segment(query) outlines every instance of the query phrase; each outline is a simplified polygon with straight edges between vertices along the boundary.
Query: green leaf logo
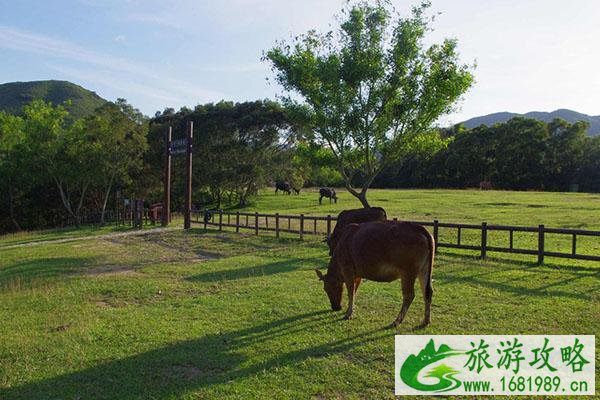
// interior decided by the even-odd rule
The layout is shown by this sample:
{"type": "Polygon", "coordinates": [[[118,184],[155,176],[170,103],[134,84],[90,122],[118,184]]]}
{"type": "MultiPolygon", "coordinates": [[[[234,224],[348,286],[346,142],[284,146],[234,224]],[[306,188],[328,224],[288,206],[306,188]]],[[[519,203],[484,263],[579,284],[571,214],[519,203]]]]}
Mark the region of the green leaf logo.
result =
{"type": "Polygon", "coordinates": [[[465,354],[465,351],[455,350],[444,344],[440,345],[438,350],[435,349],[435,345],[432,338],[425,347],[418,355],[411,354],[405,361],[400,370],[400,377],[405,384],[417,390],[429,392],[443,392],[452,390],[458,388],[462,383],[453,376],[460,372],[444,364],[440,364],[434,368],[425,375],[427,377],[437,378],[438,382],[434,384],[427,384],[421,383],[418,379],[419,373],[428,366],[448,357],[465,354]]]}

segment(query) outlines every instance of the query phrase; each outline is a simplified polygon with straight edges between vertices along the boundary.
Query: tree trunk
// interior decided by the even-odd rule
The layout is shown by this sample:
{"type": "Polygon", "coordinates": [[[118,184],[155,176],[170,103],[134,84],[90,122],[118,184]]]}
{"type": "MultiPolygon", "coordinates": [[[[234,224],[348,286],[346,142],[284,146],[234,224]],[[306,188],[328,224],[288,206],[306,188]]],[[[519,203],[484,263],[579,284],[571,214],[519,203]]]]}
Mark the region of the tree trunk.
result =
{"type": "Polygon", "coordinates": [[[22,229],[19,224],[15,216],[14,212],[13,195],[12,186],[10,186],[8,190],[9,204],[9,212],[10,218],[17,231],[21,231],[22,229]]]}
{"type": "Polygon", "coordinates": [[[76,226],[79,227],[79,222],[76,215],[73,212],[71,206],[70,201],[66,196],[65,192],[63,188],[62,182],[58,180],[59,179],[53,177],[59,191],[60,197],[63,204],[69,215],[73,217],[75,220],[76,226]]]}
{"type": "Polygon", "coordinates": [[[109,196],[112,188],[112,184],[114,179],[115,174],[113,172],[113,175],[111,176],[107,186],[105,194],[101,213],[100,224],[102,226],[104,226],[105,222],[105,214],[109,196]]]}
{"type": "Polygon", "coordinates": [[[81,218],[80,212],[84,202],[85,194],[89,185],[90,184],[85,184],[83,188],[82,189],[81,194],[77,208],[75,213],[76,215],[77,227],[79,227],[80,226],[81,218]]]}
{"type": "Polygon", "coordinates": [[[357,197],[358,199],[361,203],[363,207],[363,208],[367,209],[371,208],[367,200],[366,195],[366,190],[362,191],[361,192],[357,197]]]}

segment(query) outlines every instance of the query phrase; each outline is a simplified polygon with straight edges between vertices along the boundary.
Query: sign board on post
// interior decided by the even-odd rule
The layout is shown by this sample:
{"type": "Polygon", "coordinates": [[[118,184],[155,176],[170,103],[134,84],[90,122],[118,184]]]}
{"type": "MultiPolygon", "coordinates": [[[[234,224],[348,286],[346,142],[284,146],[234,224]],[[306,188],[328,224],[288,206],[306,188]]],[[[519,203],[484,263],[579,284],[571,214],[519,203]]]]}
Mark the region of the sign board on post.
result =
{"type": "Polygon", "coordinates": [[[179,139],[171,141],[170,152],[171,155],[179,155],[186,154],[187,152],[187,138],[182,138],[184,139],[179,139]]]}

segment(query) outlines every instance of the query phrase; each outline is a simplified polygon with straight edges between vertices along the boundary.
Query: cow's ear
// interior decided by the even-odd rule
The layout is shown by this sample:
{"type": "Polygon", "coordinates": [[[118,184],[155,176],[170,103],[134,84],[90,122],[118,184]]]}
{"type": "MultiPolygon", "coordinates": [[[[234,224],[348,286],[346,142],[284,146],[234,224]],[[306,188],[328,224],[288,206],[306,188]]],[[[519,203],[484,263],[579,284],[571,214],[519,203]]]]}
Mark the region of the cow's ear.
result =
{"type": "Polygon", "coordinates": [[[319,280],[323,281],[325,279],[324,276],[319,269],[315,269],[315,271],[319,279],[319,280]]]}

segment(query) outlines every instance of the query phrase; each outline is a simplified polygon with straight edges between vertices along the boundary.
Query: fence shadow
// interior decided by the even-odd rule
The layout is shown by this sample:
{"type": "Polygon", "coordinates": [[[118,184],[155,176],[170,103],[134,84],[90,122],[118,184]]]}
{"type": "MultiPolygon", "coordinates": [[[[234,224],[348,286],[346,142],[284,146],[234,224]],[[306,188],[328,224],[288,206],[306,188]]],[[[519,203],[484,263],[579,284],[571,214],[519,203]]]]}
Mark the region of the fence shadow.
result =
{"type": "MultiPolygon", "coordinates": [[[[589,278],[600,279],[600,270],[582,267],[566,267],[554,265],[541,265],[514,260],[508,260],[501,258],[489,258],[486,260],[490,263],[488,271],[478,265],[475,272],[471,270],[465,273],[458,273],[454,270],[450,273],[444,268],[434,271],[433,278],[446,284],[456,284],[467,283],[523,296],[550,297],[555,296],[569,298],[590,300],[591,296],[585,292],[577,291],[561,290],[556,288],[563,287],[581,279],[589,278]],[[537,286],[532,286],[531,281],[519,272],[541,275],[535,279],[541,283],[537,286]],[[544,283],[549,274],[560,273],[561,278],[544,283]]],[[[444,254],[443,257],[466,260],[470,258],[474,261],[476,257],[454,254],[444,254]]]]}
{"type": "MultiPolygon", "coordinates": [[[[314,346],[284,351],[267,360],[254,362],[244,355],[244,350],[250,346],[258,346],[269,348],[276,339],[295,335],[299,330],[322,329],[323,325],[330,323],[329,311],[313,311],[243,329],[216,335],[211,334],[197,339],[174,343],[154,350],[117,360],[106,362],[83,370],[8,388],[0,388],[0,399],[38,398],[53,399],[80,398],[109,399],[138,399],[177,398],[191,391],[250,377],[281,366],[299,365],[304,360],[348,351],[356,346],[371,342],[390,340],[390,330],[377,329],[314,346]]],[[[370,362],[368,353],[362,362],[370,362]]],[[[379,355],[373,355],[374,360],[379,355]]]]}

